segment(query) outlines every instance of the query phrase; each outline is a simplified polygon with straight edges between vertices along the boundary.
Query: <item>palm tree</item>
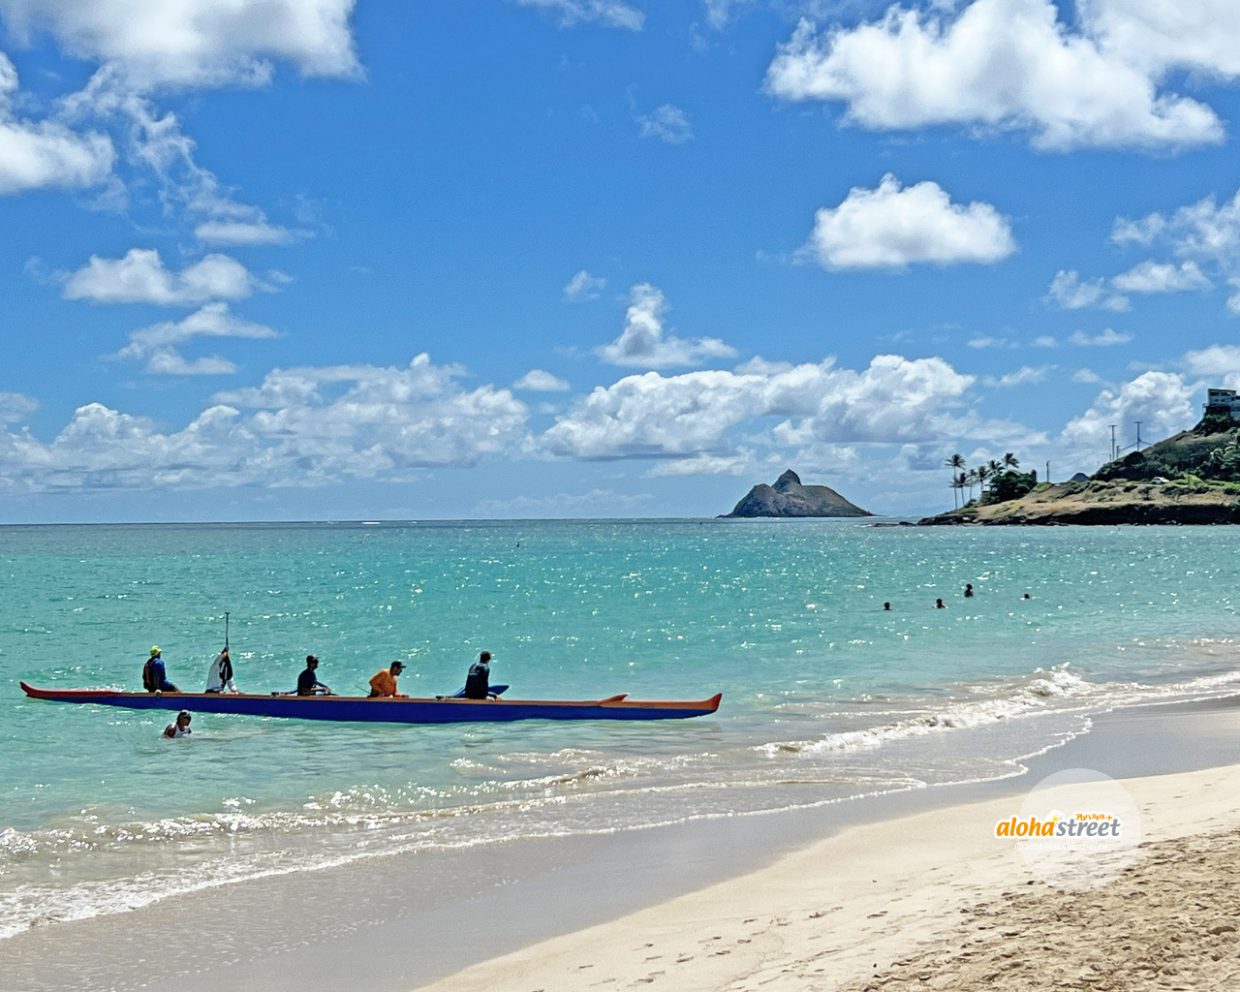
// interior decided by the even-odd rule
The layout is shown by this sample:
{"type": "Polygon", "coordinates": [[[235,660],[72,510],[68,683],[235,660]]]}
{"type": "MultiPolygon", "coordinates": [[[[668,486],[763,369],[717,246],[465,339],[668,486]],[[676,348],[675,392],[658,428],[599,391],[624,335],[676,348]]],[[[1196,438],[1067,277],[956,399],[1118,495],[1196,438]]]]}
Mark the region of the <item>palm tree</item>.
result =
{"type": "Polygon", "coordinates": [[[973,488],[979,481],[979,473],[977,467],[969,470],[965,474],[965,482],[969,490],[969,502],[973,497],[973,488]]]}
{"type": "MultiPolygon", "coordinates": [[[[956,483],[957,481],[955,471],[965,468],[965,460],[961,454],[955,453],[946,460],[945,465],[953,470],[953,477],[952,486],[953,490],[960,488],[956,483]]],[[[954,503],[958,506],[958,502],[954,499],[954,503]]]]}
{"type": "Polygon", "coordinates": [[[1004,466],[1014,471],[1018,469],[1020,464],[1018,459],[1012,452],[1008,452],[1003,455],[1002,461],[1004,466]]]}
{"type": "Polygon", "coordinates": [[[963,504],[964,500],[963,492],[965,488],[969,483],[967,473],[962,471],[954,476],[952,485],[954,489],[960,492],[959,504],[963,504]]]}
{"type": "Polygon", "coordinates": [[[990,459],[987,464],[992,475],[996,475],[1001,474],[1004,470],[1004,465],[999,459],[990,459]]]}
{"type": "Polygon", "coordinates": [[[985,482],[993,474],[989,465],[984,464],[979,466],[974,470],[979,488],[979,498],[985,494],[985,482]]]}

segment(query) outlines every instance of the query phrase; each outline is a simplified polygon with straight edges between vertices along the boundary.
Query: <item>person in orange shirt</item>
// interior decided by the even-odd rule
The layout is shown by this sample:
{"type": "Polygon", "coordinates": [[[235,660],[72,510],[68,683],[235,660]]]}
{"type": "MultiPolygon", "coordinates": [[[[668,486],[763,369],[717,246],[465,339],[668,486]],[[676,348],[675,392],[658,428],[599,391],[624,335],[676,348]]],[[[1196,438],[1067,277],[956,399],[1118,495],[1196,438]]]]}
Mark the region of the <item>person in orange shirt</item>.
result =
{"type": "Polygon", "coordinates": [[[403,662],[398,660],[392,662],[389,668],[378,671],[369,681],[371,698],[380,697],[408,698],[406,694],[400,694],[397,690],[397,678],[403,670],[403,662]]]}

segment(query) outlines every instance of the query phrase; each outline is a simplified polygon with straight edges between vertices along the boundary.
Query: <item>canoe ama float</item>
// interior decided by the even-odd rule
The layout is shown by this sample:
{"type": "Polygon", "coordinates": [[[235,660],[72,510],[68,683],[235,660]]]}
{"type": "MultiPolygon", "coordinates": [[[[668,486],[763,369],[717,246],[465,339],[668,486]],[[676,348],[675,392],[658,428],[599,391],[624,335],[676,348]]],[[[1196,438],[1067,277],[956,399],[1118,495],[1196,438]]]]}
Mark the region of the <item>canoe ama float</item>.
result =
{"type": "Polygon", "coordinates": [[[501,722],[530,719],[577,720],[639,720],[686,719],[716,712],[723,693],[701,701],[638,701],[621,694],[593,701],[477,700],[458,698],[386,698],[206,693],[174,693],[160,694],[102,689],[43,689],[21,682],[21,688],[30,698],[60,702],[89,703],[145,710],[164,710],[337,721],[423,724],[470,722],[501,722]]]}

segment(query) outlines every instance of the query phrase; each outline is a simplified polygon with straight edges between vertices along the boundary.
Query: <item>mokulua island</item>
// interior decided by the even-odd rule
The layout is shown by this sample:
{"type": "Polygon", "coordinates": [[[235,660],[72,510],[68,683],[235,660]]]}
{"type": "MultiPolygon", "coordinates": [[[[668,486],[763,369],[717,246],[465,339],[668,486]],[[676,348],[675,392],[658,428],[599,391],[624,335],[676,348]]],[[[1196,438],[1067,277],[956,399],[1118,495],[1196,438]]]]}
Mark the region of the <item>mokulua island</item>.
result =
{"type": "Polygon", "coordinates": [[[803,485],[797,474],[790,469],[779,476],[774,485],[759,484],[754,486],[736,505],[730,513],[719,515],[723,518],[788,517],[861,517],[874,516],[870,512],[855,505],[830,487],[822,485],[803,485]]]}
{"type": "Polygon", "coordinates": [[[1058,484],[1038,483],[1033,473],[1005,471],[993,475],[987,488],[960,508],[919,520],[922,525],[957,524],[1009,525],[1218,524],[1240,524],[1240,399],[1233,390],[1211,390],[1203,419],[1193,428],[1103,464],[1091,477],[1074,476],[1070,481],[1058,484]]]}

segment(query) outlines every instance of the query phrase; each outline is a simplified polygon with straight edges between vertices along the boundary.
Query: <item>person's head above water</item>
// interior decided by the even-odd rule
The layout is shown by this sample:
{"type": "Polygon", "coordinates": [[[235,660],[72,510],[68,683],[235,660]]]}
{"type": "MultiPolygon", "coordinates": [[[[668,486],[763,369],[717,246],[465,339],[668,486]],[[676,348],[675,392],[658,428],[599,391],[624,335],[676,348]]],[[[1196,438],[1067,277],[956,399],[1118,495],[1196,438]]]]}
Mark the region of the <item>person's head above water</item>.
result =
{"type": "Polygon", "coordinates": [[[187,726],[191,722],[192,716],[188,711],[182,710],[177,714],[176,721],[177,725],[182,727],[187,726]]]}

